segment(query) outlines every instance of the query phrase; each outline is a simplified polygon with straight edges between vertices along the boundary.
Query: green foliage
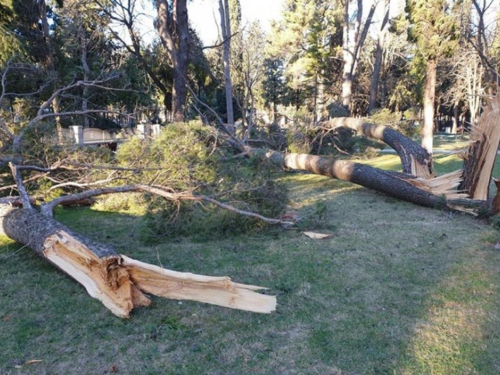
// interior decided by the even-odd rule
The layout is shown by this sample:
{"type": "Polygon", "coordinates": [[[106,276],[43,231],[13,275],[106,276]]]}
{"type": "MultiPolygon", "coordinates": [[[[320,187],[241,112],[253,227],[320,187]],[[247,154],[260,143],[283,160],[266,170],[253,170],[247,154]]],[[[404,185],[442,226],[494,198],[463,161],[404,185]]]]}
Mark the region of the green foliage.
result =
{"type": "Polygon", "coordinates": [[[16,55],[20,55],[23,51],[23,47],[20,41],[12,29],[12,22],[15,17],[12,0],[0,0],[0,68],[11,58],[16,55]]]}
{"type": "Polygon", "coordinates": [[[112,194],[101,197],[92,207],[94,209],[98,211],[109,212],[117,212],[135,215],[144,215],[147,211],[147,200],[144,194],[138,193],[121,193],[117,194],[112,194]]]}
{"type": "Polygon", "coordinates": [[[447,0],[411,0],[407,2],[407,10],[411,25],[409,29],[409,38],[417,43],[419,53],[423,55],[426,60],[436,60],[443,57],[449,56],[458,46],[459,30],[458,20],[447,0]]]}
{"type": "MultiPolygon", "coordinates": [[[[118,165],[127,166],[133,165],[139,168],[153,169],[130,175],[129,178],[138,182],[165,186],[173,192],[191,191],[195,194],[213,196],[240,209],[257,212],[265,216],[276,217],[282,212],[286,203],[286,189],[274,180],[277,171],[257,158],[229,161],[220,160],[227,155],[215,149],[213,129],[196,123],[189,124],[171,124],[164,129],[159,137],[149,143],[135,138],[122,145],[117,152],[118,165]]],[[[157,197],[147,196],[147,214],[144,221],[143,240],[147,242],[155,242],[163,238],[186,236],[203,239],[261,229],[262,222],[218,208],[211,204],[189,201],[168,201],[157,197]]]]}

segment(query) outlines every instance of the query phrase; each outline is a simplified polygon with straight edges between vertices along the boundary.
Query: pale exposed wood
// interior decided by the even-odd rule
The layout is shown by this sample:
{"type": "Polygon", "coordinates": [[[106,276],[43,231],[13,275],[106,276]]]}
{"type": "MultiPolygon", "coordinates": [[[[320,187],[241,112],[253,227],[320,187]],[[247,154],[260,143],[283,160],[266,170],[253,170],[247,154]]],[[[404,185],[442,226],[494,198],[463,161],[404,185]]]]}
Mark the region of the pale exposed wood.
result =
{"type": "Polygon", "coordinates": [[[312,239],[324,239],[332,237],[332,234],[328,234],[320,233],[309,231],[304,231],[303,234],[312,239]]]}
{"type": "Polygon", "coordinates": [[[64,231],[60,231],[46,239],[43,254],[46,258],[85,287],[89,295],[99,300],[114,314],[122,318],[127,318],[134,307],[134,294],[136,303],[145,306],[150,304],[150,300],[146,296],[137,297],[140,291],[133,292],[134,287],[127,272],[120,267],[121,258],[119,255],[102,258],[97,257],[91,250],[64,231]]]}
{"type": "Polygon", "coordinates": [[[260,287],[234,283],[227,277],[213,277],[173,271],[138,261],[116,253],[112,248],[75,233],[53,219],[43,215],[33,209],[16,209],[5,203],[0,205],[0,234],[4,234],[22,244],[30,246],[36,253],[55,265],[85,287],[89,295],[99,300],[114,314],[126,319],[134,308],[149,305],[152,301],[143,293],[149,293],[168,298],[198,301],[238,309],[270,314],[276,307],[276,297],[257,293],[260,287]]]}
{"type": "Polygon", "coordinates": [[[462,181],[462,170],[458,170],[441,176],[428,179],[418,178],[407,180],[412,184],[417,187],[421,189],[429,192],[437,196],[441,196],[447,199],[458,199],[467,198],[467,194],[456,190],[462,181]]]}
{"type": "Polygon", "coordinates": [[[99,258],[83,244],[72,237],[63,230],[47,238],[43,253],[46,258],[85,287],[89,295],[99,300],[115,315],[122,318],[128,318],[132,309],[142,306],[148,306],[151,302],[149,298],[145,296],[143,292],[152,294],[162,297],[180,300],[189,300],[203,302],[231,308],[263,313],[270,313],[276,309],[276,300],[274,296],[263,295],[255,292],[263,287],[233,283],[229,277],[214,277],[173,271],[132,259],[123,255],[110,256],[103,258],[99,258]]]}
{"type": "MultiPolygon", "coordinates": [[[[417,162],[417,161],[413,155],[410,155],[411,165],[411,174],[422,178],[427,179],[434,178],[435,174],[431,172],[430,166],[432,162],[428,161],[427,164],[423,165],[422,163],[417,162]]],[[[430,156],[429,160],[431,160],[430,156]]]]}
{"type": "Polygon", "coordinates": [[[489,196],[489,188],[491,180],[491,176],[500,141],[500,95],[490,99],[489,103],[485,108],[483,113],[479,119],[477,124],[473,126],[470,138],[470,143],[467,155],[464,160],[464,181],[461,188],[467,192],[471,198],[478,200],[486,200],[489,196]]]}
{"type": "Polygon", "coordinates": [[[138,261],[123,255],[119,255],[103,258],[99,258],[83,244],[72,237],[63,230],[47,238],[43,253],[46,258],[85,287],[89,295],[99,300],[114,314],[123,318],[127,318],[134,307],[147,306],[152,302],[142,292],[148,293],[167,298],[181,300],[190,300],[208,303],[231,308],[263,313],[270,313],[276,309],[276,297],[255,293],[256,290],[265,289],[260,287],[235,283],[231,281],[229,277],[214,277],[174,271],[138,261]]]}
{"type": "Polygon", "coordinates": [[[262,313],[270,313],[276,309],[276,297],[254,292],[264,288],[256,286],[233,283],[229,277],[213,277],[173,271],[138,261],[123,255],[121,266],[127,269],[134,284],[144,292],[171,299],[200,301],[230,308],[262,313]]]}

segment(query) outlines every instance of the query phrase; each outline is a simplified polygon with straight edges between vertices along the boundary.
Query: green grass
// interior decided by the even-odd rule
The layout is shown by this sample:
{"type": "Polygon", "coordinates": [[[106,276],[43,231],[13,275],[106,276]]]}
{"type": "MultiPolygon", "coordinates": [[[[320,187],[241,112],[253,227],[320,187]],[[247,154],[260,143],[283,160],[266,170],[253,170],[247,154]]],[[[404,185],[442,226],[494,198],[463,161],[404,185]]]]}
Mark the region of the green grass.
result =
{"type": "MultiPolygon", "coordinates": [[[[59,210],[56,217],[74,229],[102,242],[112,244],[123,254],[171,269],[211,275],[229,275],[234,281],[269,287],[267,293],[278,295],[277,313],[263,315],[227,309],[194,302],[181,302],[155,298],[152,307],[136,310],[129,320],[120,320],[87,295],[82,287],[31,253],[4,239],[0,243],[0,374],[103,374],[115,371],[122,374],[500,374],[500,251],[493,248],[499,236],[489,223],[464,215],[419,207],[343,182],[297,172],[283,178],[292,190],[289,211],[297,212],[302,220],[294,230],[274,229],[264,233],[220,239],[204,243],[195,243],[186,238],[147,247],[140,242],[141,219],[134,214],[102,212],[85,209],[59,210]],[[334,234],[331,238],[319,241],[303,236],[302,229],[334,234]],[[29,365],[25,362],[34,359],[43,361],[29,365]]],[[[440,173],[456,168],[457,160],[447,154],[436,157],[436,167],[440,173]]],[[[397,169],[396,155],[384,155],[369,162],[374,165],[397,169]]]]}

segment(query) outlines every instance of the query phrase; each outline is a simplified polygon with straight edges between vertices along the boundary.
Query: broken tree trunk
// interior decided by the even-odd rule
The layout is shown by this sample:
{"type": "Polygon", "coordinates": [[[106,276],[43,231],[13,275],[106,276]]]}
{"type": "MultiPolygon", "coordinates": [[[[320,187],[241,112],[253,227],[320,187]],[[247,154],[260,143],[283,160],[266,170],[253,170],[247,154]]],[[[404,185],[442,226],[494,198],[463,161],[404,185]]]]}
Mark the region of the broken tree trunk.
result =
{"type": "Polygon", "coordinates": [[[490,99],[490,101],[472,132],[469,151],[464,157],[464,169],[436,177],[431,173],[432,157],[428,152],[409,138],[388,127],[367,123],[364,119],[338,118],[322,123],[326,128],[348,127],[368,137],[383,141],[395,149],[399,155],[403,166],[403,173],[387,171],[347,160],[327,158],[305,154],[284,154],[279,152],[253,149],[250,153],[257,154],[286,169],[303,170],[322,175],[347,181],[366,187],[399,199],[429,207],[444,207],[478,216],[488,216],[500,213],[500,182],[495,181],[497,192],[495,197],[490,198],[489,193],[492,171],[500,141],[500,95],[490,99]]]}
{"type": "Polygon", "coordinates": [[[285,169],[308,171],[312,173],[351,182],[401,200],[432,208],[446,208],[467,213],[476,216],[489,216],[500,212],[500,190],[495,198],[486,200],[468,199],[468,195],[456,189],[462,179],[462,169],[447,174],[429,179],[420,178],[406,173],[387,171],[347,160],[320,157],[307,154],[285,154],[273,151],[253,149],[253,153],[285,169]]]}
{"type": "Polygon", "coordinates": [[[275,164],[287,169],[308,171],[317,174],[347,181],[369,188],[396,198],[429,207],[440,207],[446,205],[447,200],[460,199],[465,198],[463,194],[458,193],[455,189],[460,183],[461,170],[432,179],[424,179],[405,173],[387,171],[347,160],[328,158],[306,154],[283,154],[279,152],[267,151],[264,156],[275,164]]]}
{"type": "Polygon", "coordinates": [[[399,156],[401,160],[403,173],[411,174],[415,176],[427,179],[433,177],[432,168],[432,155],[425,149],[406,136],[400,133],[396,130],[388,126],[369,123],[364,118],[334,118],[323,123],[322,126],[327,128],[334,129],[340,127],[347,127],[367,137],[381,141],[392,147],[399,156]]]}
{"type": "Polygon", "coordinates": [[[62,270],[85,287],[89,295],[99,300],[114,314],[123,318],[129,317],[130,311],[137,307],[150,305],[151,301],[144,293],[148,293],[167,298],[199,301],[226,307],[262,313],[270,313],[276,309],[276,297],[255,293],[261,287],[234,283],[227,277],[214,277],[177,272],[134,260],[119,254],[112,247],[97,242],[74,232],[55,220],[40,213],[34,209],[15,209],[6,204],[0,204],[0,233],[31,248],[39,255],[62,270]]]}
{"type": "Polygon", "coordinates": [[[464,159],[463,176],[463,181],[459,188],[467,193],[472,199],[484,200],[488,199],[492,173],[500,142],[500,94],[495,97],[491,98],[477,122],[472,128],[469,147],[467,153],[461,155],[464,159]]]}

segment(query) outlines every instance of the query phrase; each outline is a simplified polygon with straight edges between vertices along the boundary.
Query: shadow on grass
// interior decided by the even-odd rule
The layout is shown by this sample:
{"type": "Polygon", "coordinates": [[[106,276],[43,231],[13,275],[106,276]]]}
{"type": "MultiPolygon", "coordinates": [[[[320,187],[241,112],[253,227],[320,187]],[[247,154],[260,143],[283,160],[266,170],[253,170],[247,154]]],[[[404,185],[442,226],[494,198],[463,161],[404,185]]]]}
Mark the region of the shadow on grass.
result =
{"type": "MultiPolygon", "coordinates": [[[[130,320],[121,320],[113,316],[98,302],[87,296],[83,288],[24,249],[0,265],[0,341],[0,374],[90,374],[111,372],[151,374],[303,374],[462,373],[498,373],[499,349],[498,254],[484,242],[496,240],[493,229],[470,217],[419,207],[343,182],[316,176],[295,174],[284,178],[292,185],[290,208],[303,218],[298,228],[223,238],[196,244],[186,238],[147,247],[139,241],[140,218],[129,215],[99,212],[83,209],[58,211],[57,218],[70,227],[99,241],[111,244],[120,252],[141,260],[176,270],[218,276],[231,276],[233,281],[269,287],[266,293],[278,295],[278,311],[267,316],[191,302],[180,302],[155,298],[152,307],[136,310],[130,320]],[[320,241],[307,238],[301,232],[306,229],[329,232],[333,237],[320,241]],[[42,359],[40,363],[25,365],[30,359],[42,359]]],[[[16,251],[14,245],[4,243],[0,255],[16,251]]]]}
{"type": "MultiPolygon", "coordinates": [[[[329,203],[330,211],[324,219],[338,228],[332,249],[335,253],[335,259],[328,260],[324,257],[316,262],[326,264],[324,268],[318,267],[310,287],[323,285],[330,290],[323,293],[321,304],[314,307],[307,319],[317,323],[311,324],[308,341],[317,358],[348,371],[363,373],[497,373],[500,362],[498,355],[500,327],[497,317],[500,310],[497,304],[498,272],[471,272],[473,263],[498,271],[498,252],[492,249],[492,244],[484,245],[484,238],[496,233],[480,222],[466,216],[422,208],[395,201],[364,189],[359,189],[347,194],[338,194],[329,203]],[[457,305],[461,299],[469,299],[480,291],[470,286],[476,283],[487,286],[481,293],[489,298],[481,303],[476,297],[472,297],[472,305],[457,305]],[[327,281],[328,272],[333,272],[336,276],[327,281]],[[450,314],[452,304],[456,311],[450,314]],[[358,213],[354,219],[352,212],[358,213]],[[337,267],[331,267],[333,261],[337,267]]],[[[307,198],[312,201],[325,196],[323,192],[307,198]]],[[[328,254],[326,248],[321,254],[328,254]]],[[[288,285],[287,290],[295,289],[288,285]]]]}

